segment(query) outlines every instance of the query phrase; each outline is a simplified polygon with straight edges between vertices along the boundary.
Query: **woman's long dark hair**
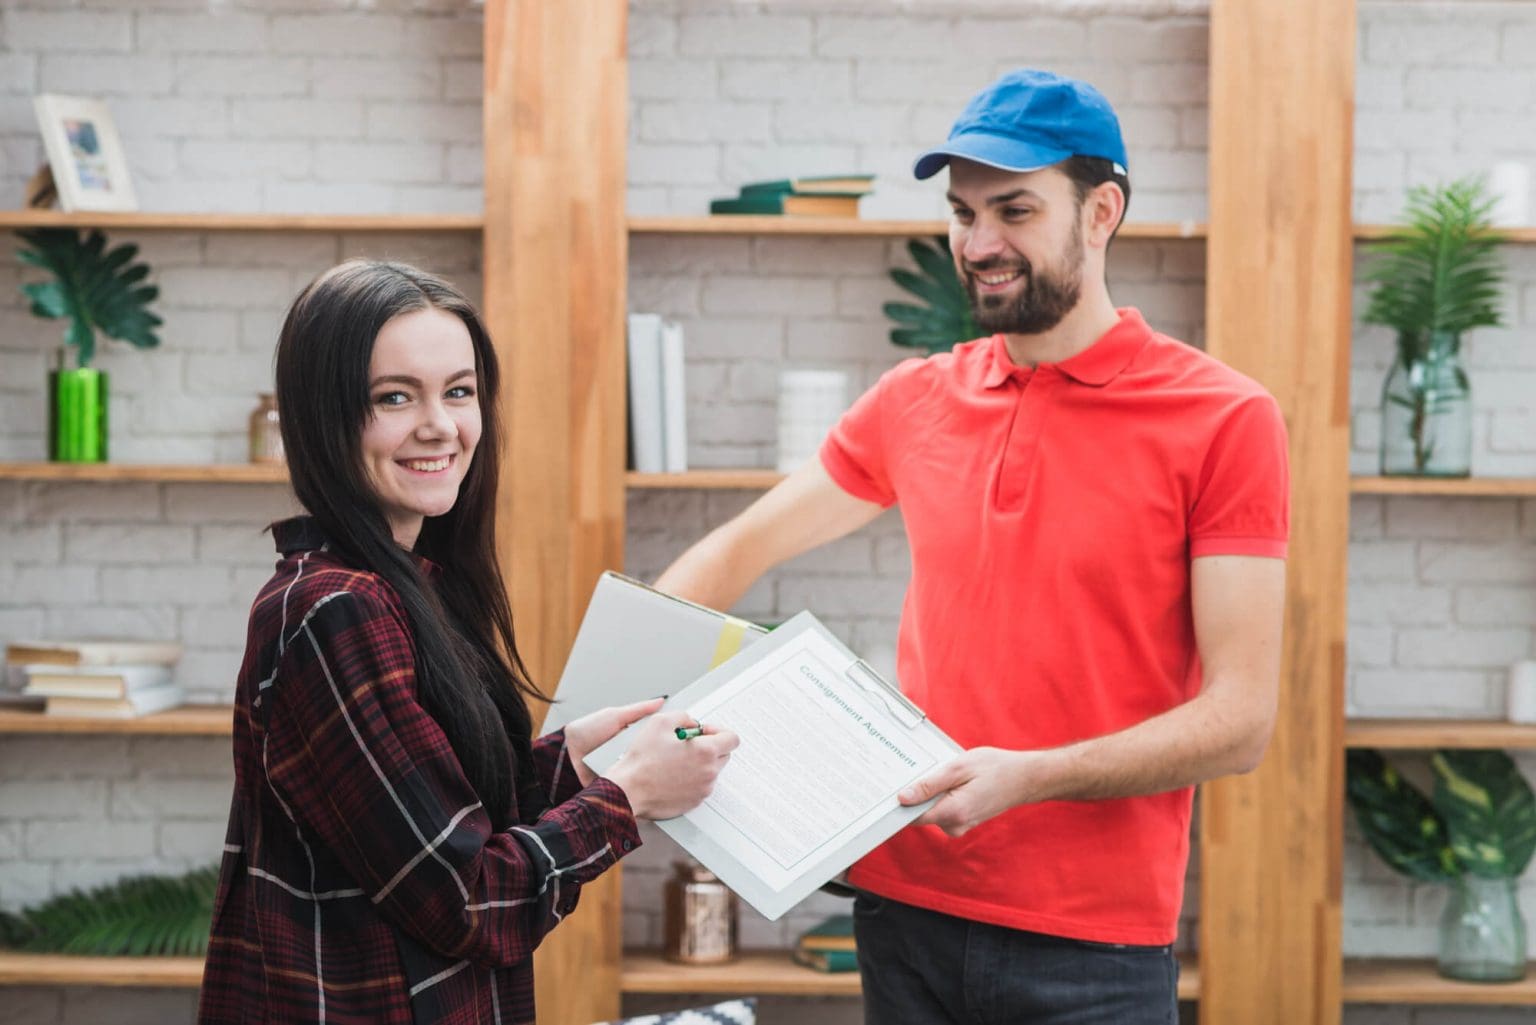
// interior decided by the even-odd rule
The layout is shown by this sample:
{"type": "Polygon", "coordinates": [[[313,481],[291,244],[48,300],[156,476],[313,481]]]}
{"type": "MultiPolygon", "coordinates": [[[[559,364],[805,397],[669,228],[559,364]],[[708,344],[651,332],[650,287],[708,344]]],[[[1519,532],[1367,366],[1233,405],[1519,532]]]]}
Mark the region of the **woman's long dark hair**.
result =
{"type": "Polygon", "coordinates": [[[500,372],[487,331],[469,300],[449,283],[407,264],[354,260],[335,267],[312,282],[293,302],[281,331],[276,358],[276,395],[284,446],[295,494],[340,553],[360,568],[377,574],[399,594],[413,631],[419,701],[440,725],[497,830],[508,827],[515,786],[524,803],[532,798],[531,721],[526,698],[542,700],[517,652],[510,609],[496,553],[495,514],[501,443],[497,401],[500,372]],[[369,382],[371,356],[378,333],[394,316],[433,307],[462,320],[474,347],[482,434],[456,502],[447,514],[426,518],[414,550],[443,569],[430,586],[410,553],[399,547],[364,469],[360,438],[372,413],[369,382]]]}

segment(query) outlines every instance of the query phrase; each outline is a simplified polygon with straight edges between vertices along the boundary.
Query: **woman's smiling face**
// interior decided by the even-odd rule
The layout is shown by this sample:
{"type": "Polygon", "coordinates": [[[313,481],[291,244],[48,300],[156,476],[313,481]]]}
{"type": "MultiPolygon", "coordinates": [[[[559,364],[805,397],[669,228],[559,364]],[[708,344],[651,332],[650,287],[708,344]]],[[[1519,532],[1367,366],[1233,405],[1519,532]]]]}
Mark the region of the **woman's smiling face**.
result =
{"type": "Polygon", "coordinates": [[[455,315],[430,307],[395,316],[381,328],[372,350],[369,372],[370,415],[361,435],[365,470],[397,543],[408,549],[414,546],[425,517],[443,515],[454,506],[481,435],[482,423],[478,395],[473,344],[465,324],[455,315]]]}

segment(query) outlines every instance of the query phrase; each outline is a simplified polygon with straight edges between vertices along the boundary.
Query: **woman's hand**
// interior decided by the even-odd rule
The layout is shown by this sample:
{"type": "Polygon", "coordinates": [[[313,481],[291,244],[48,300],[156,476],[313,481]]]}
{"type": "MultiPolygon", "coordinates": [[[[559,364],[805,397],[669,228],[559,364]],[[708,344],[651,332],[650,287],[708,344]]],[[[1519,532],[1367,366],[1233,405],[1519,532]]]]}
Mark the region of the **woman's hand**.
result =
{"type": "Polygon", "coordinates": [[[693,810],[708,797],[719,773],[740,741],[734,732],[704,725],[704,734],[689,740],[679,740],[675,732],[678,727],[698,725],[683,712],[676,711],[652,716],[636,728],[637,732],[628,750],[605,775],[623,789],[637,818],[669,819],[693,810]]]}
{"type": "Polygon", "coordinates": [[[658,697],[629,705],[607,707],[574,720],[565,727],[566,748],[582,787],[589,785],[595,775],[584,763],[584,758],[626,727],[658,711],[666,699],[658,697]]]}

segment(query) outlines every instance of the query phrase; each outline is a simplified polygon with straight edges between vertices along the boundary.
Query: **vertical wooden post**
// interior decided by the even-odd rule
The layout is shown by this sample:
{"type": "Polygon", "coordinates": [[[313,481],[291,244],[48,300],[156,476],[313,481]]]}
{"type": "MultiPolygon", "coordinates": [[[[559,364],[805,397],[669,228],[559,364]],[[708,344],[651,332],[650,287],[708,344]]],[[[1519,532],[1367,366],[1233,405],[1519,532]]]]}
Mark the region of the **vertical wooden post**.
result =
{"type": "MultiPolygon", "coordinates": [[[[624,531],[624,323],[627,267],[626,198],[627,73],[626,0],[486,0],[484,69],[484,311],[507,380],[501,407],[508,438],[501,474],[498,551],[509,579],[519,647],[535,679],[547,691],[554,686],[599,572],[621,566],[624,531]]],[[[582,1025],[619,1016],[620,918],[619,872],[584,890],[580,908],[550,936],[536,956],[538,1020],[546,1025],[582,1025]]]]}
{"type": "Polygon", "coordinates": [[[1207,1025],[1333,1025],[1341,1020],[1341,887],[1344,640],[1348,502],[1349,352],[1352,259],[1351,195],[1355,0],[1213,0],[1210,47],[1210,231],[1207,266],[1208,351],[1267,385],[1282,406],[1289,431],[1293,509],[1280,714],[1270,750],[1256,773],[1207,785],[1202,791],[1201,1022],[1207,1025]]]}

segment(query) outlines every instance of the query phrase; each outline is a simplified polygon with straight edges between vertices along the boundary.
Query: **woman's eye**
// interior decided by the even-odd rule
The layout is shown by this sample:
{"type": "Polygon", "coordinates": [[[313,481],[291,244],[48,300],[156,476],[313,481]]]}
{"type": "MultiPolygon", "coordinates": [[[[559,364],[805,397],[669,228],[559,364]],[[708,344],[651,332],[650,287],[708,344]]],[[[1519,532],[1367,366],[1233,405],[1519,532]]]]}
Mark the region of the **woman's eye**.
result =
{"type": "Polygon", "coordinates": [[[460,399],[465,398],[472,398],[475,394],[473,386],[465,385],[460,385],[450,389],[447,397],[460,399]]]}
{"type": "Polygon", "coordinates": [[[404,404],[409,399],[403,392],[395,391],[396,392],[382,393],[374,398],[374,403],[378,405],[393,406],[404,404]]]}

